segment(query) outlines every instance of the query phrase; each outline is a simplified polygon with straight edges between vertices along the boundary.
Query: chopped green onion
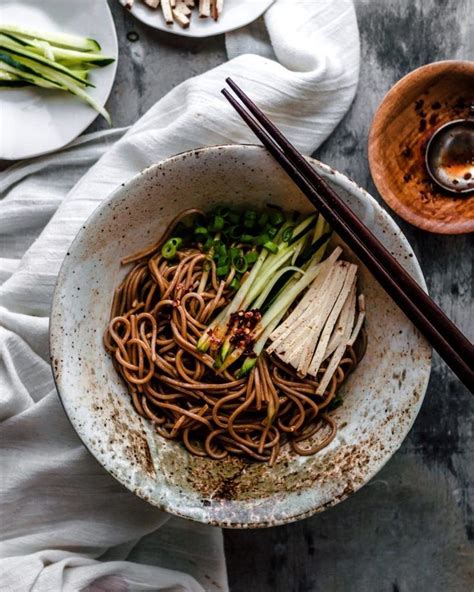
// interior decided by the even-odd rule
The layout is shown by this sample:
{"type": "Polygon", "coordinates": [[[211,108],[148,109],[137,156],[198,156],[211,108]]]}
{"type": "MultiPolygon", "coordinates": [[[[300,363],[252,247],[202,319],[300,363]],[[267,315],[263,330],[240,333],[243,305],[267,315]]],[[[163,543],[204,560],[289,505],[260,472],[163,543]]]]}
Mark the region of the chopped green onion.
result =
{"type": "Polygon", "coordinates": [[[236,290],[240,287],[240,282],[238,278],[234,277],[231,282],[229,286],[231,289],[236,290]]]}
{"type": "Polygon", "coordinates": [[[161,250],[162,256],[166,259],[173,259],[176,255],[177,250],[181,245],[183,241],[180,237],[173,237],[166,242],[163,246],[161,250]]]}
{"type": "Polygon", "coordinates": [[[269,219],[269,215],[265,212],[263,213],[262,213],[258,219],[258,225],[263,227],[264,226],[266,225],[269,219]]]}
{"type": "Polygon", "coordinates": [[[255,237],[254,242],[257,245],[262,246],[266,243],[270,241],[270,238],[268,234],[265,233],[257,237],[255,237]]]}
{"type": "Polygon", "coordinates": [[[286,227],[282,234],[282,239],[284,242],[288,242],[292,239],[293,235],[294,227],[288,227],[287,229],[286,227]]]}
{"type": "Polygon", "coordinates": [[[276,227],[272,226],[267,226],[267,227],[265,231],[269,236],[271,238],[275,238],[278,233],[278,229],[276,227]]]}
{"type": "Polygon", "coordinates": [[[224,277],[228,275],[230,270],[229,267],[229,265],[225,264],[224,265],[218,266],[216,269],[216,273],[218,277],[224,277]]]}
{"type": "Polygon", "coordinates": [[[245,258],[248,264],[256,263],[254,262],[258,259],[258,255],[256,251],[252,250],[245,255],[245,258]]]}
{"type": "Polygon", "coordinates": [[[251,210],[244,212],[244,226],[247,228],[253,228],[257,220],[257,215],[255,211],[251,210]]]}
{"type": "Polygon", "coordinates": [[[281,211],[277,210],[273,210],[272,212],[271,210],[269,217],[271,224],[276,225],[274,226],[280,225],[285,221],[285,217],[281,211]]]}
{"type": "Polygon", "coordinates": [[[255,238],[251,235],[247,234],[242,234],[240,237],[240,241],[243,243],[253,243],[254,239],[255,238]]]}
{"type": "Polygon", "coordinates": [[[225,257],[227,254],[227,248],[225,244],[220,241],[216,244],[215,245],[215,250],[217,254],[221,257],[225,257]]]}
{"type": "Polygon", "coordinates": [[[236,271],[242,274],[246,272],[248,268],[248,263],[245,257],[241,255],[238,256],[232,259],[232,264],[236,271]]]}
{"type": "Polygon", "coordinates": [[[278,253],[279,247],[272,241],[268,241],[264,243],[263,247],[269,251],[274,254],[278,253]]]}
{"type": "Polygon", "coordinates": [[[213,220],[212,226],[212,230],[217,231],[221,230],[224,228],[225,222],[224,218],[222,216],[216,215],[213,220]]]}
{"type": "Polygon", "coordinates": [[[230,247],[229,251],[229,255],[231,259],[238,256],[242,254],[242,250],[236,247],[230,247]]]}
{"type": "Polygon", "coordinates": [[[197,239],[200,240],[204,240],[208,235],[208,229],[202,226],[197,226],[194,232],[197,239]]]}

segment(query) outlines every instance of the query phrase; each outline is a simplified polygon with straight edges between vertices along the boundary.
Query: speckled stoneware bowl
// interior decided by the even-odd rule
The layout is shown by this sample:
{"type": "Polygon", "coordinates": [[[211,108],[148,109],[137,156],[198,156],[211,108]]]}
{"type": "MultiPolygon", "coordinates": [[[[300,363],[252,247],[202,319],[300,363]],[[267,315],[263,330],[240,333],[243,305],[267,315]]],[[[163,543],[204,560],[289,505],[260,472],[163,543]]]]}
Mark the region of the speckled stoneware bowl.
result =
{"type": "MultiPolygon", "coordinates": [[[[343,387],[345,402],[335,413],[339,433],[330,446],[314,456],[298,457],[284,450],[274,468],[233,458],[217,461],[193,457],[178,443],[162,439],[133,409],[124,386],[102,346],[102,334],[107,324],[113,292],[127,271],[119,265],[122,258],[154,242],[177,212],[190,206],[206,209],[218,203],[257,207],[269,201],[287,208],[310,211],[310,204],[262,147],[244,145],[206,148],[178,155],[147,169],[120,188],[96,210],[73,243],[59,275],[51,317],[51,358],[56,382],[66,413],[84,444],[109,473],[137,495],[163,510],[187,518],[224,527],[265,527],[298,520],[336,504],[366,483],[401,445],[420,408],[430,372],[430,347],[364,268],[359,276],[367,301],[368,350],[364,359],[343,387]]],[[[343,175],[318,162],[311,162],[424,287],[424,278],[408,242],[388,214],[368,194],[343,175]]]]}

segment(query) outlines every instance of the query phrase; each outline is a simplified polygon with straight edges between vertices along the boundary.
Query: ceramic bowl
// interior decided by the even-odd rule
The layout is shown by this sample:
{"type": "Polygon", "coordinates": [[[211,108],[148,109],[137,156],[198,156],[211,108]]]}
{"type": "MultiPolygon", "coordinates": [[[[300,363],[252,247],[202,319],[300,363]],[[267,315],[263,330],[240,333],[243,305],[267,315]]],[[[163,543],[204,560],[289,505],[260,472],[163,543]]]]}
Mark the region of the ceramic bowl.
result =
{"type": "MultiPolygon", "coordinates": [[[[151,425],[134,411],[125,388],[103,347],[102,336],[108,321],[113,292],[128,270],[120,266],[121,259],[154,241],[178,212],[191,206],[207,209],[219,203],[256,207],[269,202],[297,210],[311,211],[306,199],[263,148],[247,144],[204,148],[175,156],[143,171],[117,190],[97,208],[74,241],[60,271],[54,298],[51,322],[51,358],[57,387],[66,412],[83,443],[110,474],[141,498],[170,513],[193,520],[225,527],[266,527],[294,521],[333,506],[364,485],[398,449],[409,430],[420,408],[429,377],[431,351],[423,338],[362,266],[359,279],[367,300],[368,349],[364,359],[343,387],[344,403],[334,414],[339,428],[336,439],[320,453],[307,457],[296,456],[284,449],[275,467],[230,457],[220,462],[191,456],[178,442],[166,440],[156,435],[151,425]]],[[[395,223],[375,200],[348,178],[313,159],[312,163],[424,288],[426,284],[411,247],[395,223]]],[[[346,256],[355,259],[347,249],[346,256]]]]}

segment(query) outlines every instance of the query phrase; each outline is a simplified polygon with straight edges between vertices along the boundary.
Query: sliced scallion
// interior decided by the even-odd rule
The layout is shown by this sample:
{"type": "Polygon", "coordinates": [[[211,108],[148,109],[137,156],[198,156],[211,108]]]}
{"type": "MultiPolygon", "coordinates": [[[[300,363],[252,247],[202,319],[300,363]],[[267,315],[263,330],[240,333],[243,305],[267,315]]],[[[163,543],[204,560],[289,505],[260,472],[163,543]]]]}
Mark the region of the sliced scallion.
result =
{"type": "Polygon", "coordinates": [[[183,241],[180,237],[174,237],[165,242],[161,250],[161,253],[164,258],[169,260],[175,257],[178,249],[181,245],[183,241]]]}
{"type": "Polygon", "coordinates": [[[279,249],[278,245],[277,245],[272,241],[268,241],[264,243],[263,247],[273,254],[274,254],[278,253],[279,249]]]}
{"type": "Polygon", "coordinates": [[[245,257],[241,255],[238,255],[238,256],[232,259],[232,264],[236,271],[242,274],[246,272],[248,268],[248,263],[245,257]]]}

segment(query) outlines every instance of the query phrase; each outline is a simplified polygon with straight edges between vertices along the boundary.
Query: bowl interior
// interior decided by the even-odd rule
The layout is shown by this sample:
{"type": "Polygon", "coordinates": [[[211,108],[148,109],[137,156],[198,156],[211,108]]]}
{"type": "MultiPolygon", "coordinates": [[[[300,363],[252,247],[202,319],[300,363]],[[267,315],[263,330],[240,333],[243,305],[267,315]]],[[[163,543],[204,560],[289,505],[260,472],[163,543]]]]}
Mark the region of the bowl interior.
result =
{"type": "MultiPolygon", "coordinates": [[[[362,266],[359,280],[367,299],[368,346],[366,356],[344,386],[345,402],[337,411],[338,435],[328,448],[311,457],[297,457],[285,449],[274,468],[231,457],[219,462],[192,456],[178,443],[157,436],[150,425],[134,411],[125,388],[102,345],[102,336],[108,320],[113,291],[126,273],[119,260],[153,242],[179,210],[192,206],[207,209],[219,203],[256,207],[270,202],[288,209],[311,211],[305,198],[262,148],[251,145],[207,148],[179,155],[148,169],[123,186],[96,210],[72,245],[61,270],[55,294],[51,322],[51,354],[54,373],[63,405],[80,438],[102,465],[125,486],[157,507],[187,518],[223,526],[269,526],[294,520],[335,504],[363,485],[388,459],[400,445],[415,418],[424,394],[430,370],[430,349],[419,334],[362,266]]],[[[423,286],[423,277],[411,249],[398,228],[371,197],[344,176],[315,161],[314,165],[337,189],[340,194],[423,286]]],[[[347,258],[354,258],[346,249],[347,258]]]]}

